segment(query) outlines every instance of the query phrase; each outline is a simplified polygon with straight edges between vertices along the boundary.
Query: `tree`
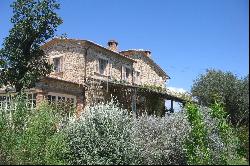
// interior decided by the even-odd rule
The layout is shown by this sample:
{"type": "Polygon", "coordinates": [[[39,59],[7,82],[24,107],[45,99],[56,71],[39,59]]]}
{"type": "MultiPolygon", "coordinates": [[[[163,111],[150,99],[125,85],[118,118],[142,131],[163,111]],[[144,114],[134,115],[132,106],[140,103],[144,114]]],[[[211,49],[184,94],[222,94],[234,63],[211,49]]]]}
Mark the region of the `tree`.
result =
{"type": "Polygon", "coordinates": [[[218,70],[210,69],[212,70],[207,70],[206,74],[201,75],[195,80],[193,85],[191,89],[192,95],[197,98],[199,103],[209,107],[213,102],[214,104],[214,99],[219,98],[224,104],[226,110],[230,117],[231,123],[235,125],[239,124],[243,122],[248,124],[249,110],[249,94],[248,89],[249,81],[248,76],[244,79],[240,79],[231,72],[225,72],[218,70]]]}
{"type": "Polygon", "coordinates": [[[20,92],[22,88],[28,88],[33,87],[36,82],[51,72],[52,66],[47,62],[45,54],[40,47],[45,41],[54,36],[56,29],[62,22],[62,20],[54,11],[59,8],[60,5],[54,0],[18,0],[11,5],[13,9],[13,16],[10,22],[14,24],[13,28],[9,32],[9,36],[4,39],[3,47],[0,51],[0,68],[3,68],[0,73],[0,85],[10,85],[15,87],[16,91],[20,92]]]}

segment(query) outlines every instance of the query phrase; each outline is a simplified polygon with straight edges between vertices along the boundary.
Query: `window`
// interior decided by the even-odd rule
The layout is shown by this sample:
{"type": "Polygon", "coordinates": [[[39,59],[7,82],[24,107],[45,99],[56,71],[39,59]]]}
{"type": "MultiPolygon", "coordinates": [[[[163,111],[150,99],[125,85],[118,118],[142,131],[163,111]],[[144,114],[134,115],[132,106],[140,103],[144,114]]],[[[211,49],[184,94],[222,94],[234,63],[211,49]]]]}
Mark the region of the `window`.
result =
{"type": "Polygon", "coordinates": [[[50,95],[48,95],[47,98],[49,103],[55,103],[56,101],[56,96],[50,95]]]}
{"type": "Polygon", "coordinates": [[[140,82],[140,72],[138,71],[134,71],[134,83],[135,83],[139,84],[140,82]]]}
{"type": "Polygon", "coordinates": [[[60,104],[58,105],[63,104],[67,104],[72,107],[75,106],[76,102],[76,100],[75,96],[62,94],[57,93],[53,93],[49,92],[47,98],[47,99],[50,104],[53,103],[57,105],[60,104]]]}
{"type": "Polygon", "coordinates": [[[99,73],[103,75],[107,75],[107,70],[108,60],[103,59],[99,58],[99,73]]]}
{"type": "Polygon", "coordinates": [[[127,67],[123,66],[122,67],[122,80],[128,81],[131,74],[131,69],[127,67]]]}
{"type": "Polygon", "coordinates": [[[129,68],[126,68],[126,79],[128,79],[130,75],[130,71],[131,72],[129,68]]]}
{"type": "Polygon", "coordinates": [[[28,108],[31,108],[32,109],[36,107],[36,95],[38,94],[34,93],[30,93],[32,94],[28,94],[28,108]]]}
{"type": "MultiPolygon", "coordinates": [[[[14,94],[8,94],[10,95],[5,94],[1,94],[0,97],[0,110],[2,109],[9,110],[7,111],[13,110],[15,109],[15,105],[14,102],[12,102],[16,95],[16,94],[12,93],[14,94]]],[[[36,106],[36,93],[28,93],[26,97],[27,97],[28,102],[26,103],[28,108],[30,109],[34,109],[36,106]]]]}
{"type": "Polygon", "coordinates": [[[53,67],[55,68],[53,68],[55,72],[61,72],[62,71],[61,66],[62,66],[61,63],[61,57],[56,57],[58,58],[53,58],[53,67]]]}

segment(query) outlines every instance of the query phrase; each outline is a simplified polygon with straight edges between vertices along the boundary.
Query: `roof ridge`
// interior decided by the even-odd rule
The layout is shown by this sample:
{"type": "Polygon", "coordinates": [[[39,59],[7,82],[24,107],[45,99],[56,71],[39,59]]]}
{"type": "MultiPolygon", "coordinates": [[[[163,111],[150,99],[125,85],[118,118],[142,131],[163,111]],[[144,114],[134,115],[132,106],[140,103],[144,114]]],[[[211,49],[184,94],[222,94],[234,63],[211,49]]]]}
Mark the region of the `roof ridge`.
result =
{"type": "Polygon", "coordinates": [[[61,39],[63,38],[61,38],[52,38],[51,40],[47,42],[43,45],[40,47],[46,47],[44,46],[49,45],[47,44],[56,40],[61,41],[59,40],[66,41],[75,41],[75,42],[79,41],[83,41],[88,42],[95,45],[100,47],[113,53],[117,54],[126,59],[132,61],[136,63],[136,61],[134,59],[127,57],[122,54],[120,54],[120,53],[109,49],[101,45],[96,43],[96,42],[90,40],[82,39],[65,38],[61,39]]]}

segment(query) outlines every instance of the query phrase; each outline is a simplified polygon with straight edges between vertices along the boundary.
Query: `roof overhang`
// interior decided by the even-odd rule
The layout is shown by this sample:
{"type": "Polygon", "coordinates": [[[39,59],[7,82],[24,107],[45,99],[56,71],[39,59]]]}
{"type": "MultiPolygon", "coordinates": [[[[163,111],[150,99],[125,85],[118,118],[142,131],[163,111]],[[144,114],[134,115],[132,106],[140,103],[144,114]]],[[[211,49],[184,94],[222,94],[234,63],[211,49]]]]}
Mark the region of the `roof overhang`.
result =
{"type": "Polygon", "coordinates": [[[160,72],[162,76],[163,76],[167,79],[171,79],[170,78],[162,68],[158,65],[149,57],[144,53],[150,50],[136,49],[131,49],[129,50],[120,51],[121,55],[122,54],[130,56],[128,55],[134,55],[134,53],[139,53],[145,57],[150,63],[151,64],[160,72]],[[126,54],[126,53],[130,53],[131,54],[126,54]]]}
{"type": "Polygon", "coordinates": [[[53,38],[53,39],[47,42],[43,45],[41,47],[42,49],[46,49],[52,46],[62,42],[65,43],[71,43],[83,46],[87,46],[86,45],[95,47],[103,50],[104,51],[108,52],[119,57],[120,58],[121,58],[133,63],[137,63],[136,62],[134,59],[127,57],[123,55],[118,52],[113,51],[98,44],[92,41],[87,40],[73,39],[65,39],[57,38],[53,38]]]}

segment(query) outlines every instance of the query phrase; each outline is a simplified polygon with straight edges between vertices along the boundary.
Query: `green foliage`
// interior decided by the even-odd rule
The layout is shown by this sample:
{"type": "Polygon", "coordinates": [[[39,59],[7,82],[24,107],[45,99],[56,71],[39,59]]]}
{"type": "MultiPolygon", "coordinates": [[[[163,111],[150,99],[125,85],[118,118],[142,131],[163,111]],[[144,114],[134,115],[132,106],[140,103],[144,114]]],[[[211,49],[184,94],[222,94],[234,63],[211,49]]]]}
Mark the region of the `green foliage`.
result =
{"type": "Polygon", "coordinates": [[[182,145],[183,141],[189,130],[189,126],[187,125],[187,121],[183,113],[177,113],[170,116],[164,117],[148,116],[144,114],[137,118],[135,118],[125,110],[120,108],[112,102],[105,104],[101,104],[90,107],[88,107],[78,120],[72,119],[68,129],[68,139],[70,147],[70,158],[71,164],[77,165],[80,164],[102,164],[106,165],[121,164],[144,164],[148,165],[153,164],[185,164],[185,158],[183,154],[182,145]]]}
{"type": "Polygon", "coordinates": [[[150,116],[143,114],[136,119],[126,110],[120,108],[113,102],[103,104],[103,103],[87,108],[81,115],[79,119],[71,116],[68,123],[62,125],[62,118],[65,114],[57,107],[43,103],[35,110],[28,111],[26,104],[26,98],[22,96],[17,96],[16,101],[16,109],[11,114],[6,110],[0,110],[0,164],[106,164],[142,164],[146,165],[159,164],[233,164],[247,163],[237,153],[238,141],[232,128],[227,123],[226,116],[221,103],[216,102],[210,108],[200,107],[194,104],[188,103],[185,108],[185,112],[180,112],[167,115],[164,117],[150,116]]]}
{"type": "Polygon", "coordinates": [[[185,144],[186,153],[187,159],[189,164],[220,164],[227,165],[233,162],[240,161],[242,157],[238,153],[239,141],[233,128],[228,123],[226,114],[223,107],[222,103],[215,101],[215,103],[211,105],[211,108],[198,107],[197,105],[189,103],[185,107],[188,119],[191,126],[191,132],[185,144]]]}
{"type": "Polygon", "coordinates": [[[68,130],[68,139],[71,152],[70,155],[71,164],[77,165],[81,164],[104,164],[108,165],[112,164],[136,164],[136,160],[139,158],[136,155],[136,148],[134,145],[131,132],[132,124],[132,120],[130,116],[126,110],[123,110],[118,107],[112,102],[107,104],[102,104],[96,105],[92,107],[88,107],[80,117],[78,120],[73,119],[70,124],[68,130]]]}
{"type": "Polygon", "coordinates": [[[237,152],[238,144],[239,146],[239,141],[234,130],[233,129],[229,124],[227,121],[226,114],[223,107],[223,104],[220,102],[215,101],[215,103],[211,105],[211,109],[210,114],[212,118],[216,119],[218,123],[217,124],[216,126],[219,132],[219,136],[223,142],[224,146],[224,147],[220,154],[221,163],[224,164],[229,164],[229,161],[234,160],[240,158],[240,157],[237,152]]]}
{"type": "Polygon", "coordinates": [[[248,157],[249,149],[247,145],[249,141],[248,137],[242,136],[241,131],[243,131],[247,136],[247,132],[244,132],[248,130],[249,122],[249,75],[242,79],[238,78],[230,72],[225,72],[218,70],[208,70],[206,73],[200,76],[194,82],[192,89],[192,95],[197,97],[198,101],[206,106],[209,106],[213,104],[215,100],[220,100],[224,104],[224,108],[225,112],[229,115],[230,121],[236,129],[238,133],[240,141],[240,145],[239,145],[241,153],[246,153],[243,155],[248,157]]]}
{"type": "Polygon", "coordinates": [[[214,103],[215,99],[219,99],[223,102],[225,107],[225,111],[230,115],[230,119],[232,124],[237,125],[237,123],[249,125],[249,121],[249,94],[248,90],[249,82],[248,76],[244,79],[238,79],[235,75],[230,72],[225,72],[218,70],[207,70],[206,74],[201,75],[195,80],[191,90],[193,96],[197,97],[198,101],[205,106],[209,106],[214,103]]]}
{"type": "Polygon", "coordinates": [[[164,117],[143,115],[134,120],[134,129],[133,127],[134,135],[133,137],[137,147],[139,147],[137,152],[139,156],[140,160],[140,164],[147,165],[185,165],[186,163],[183,147],[183,143],[190,130],[190,126],[188,124],[187,118],[183,112],[176,112],[164,117]]]}
{"type": "Polygon", "coordinates": [[[249,125],[248,127],[242,126],[238,128],[236,128],[236,133],[237,135],[240,140],[240,145],[238,147],[238,151],[239,155],[243,156],[245,158],[249,161],[249,125]]]}
{"type": "Polygon", "coordinates": [[[158,92],[163,93],[167,90],[166,89],[161,87],[162,86],[152,85],[145,84],[141,86],[140,86],[138,90],[141,92],[158,92]]]}
{"type": "Polygon", "coordinates": [[[51,67],[46,60],[45,55],[43,51],[40,47],[45,41],[54,36],[55,29],[62,23],[61,17],[60,19],[54,11],[55,10],[59,9],[59,4],[54,0],[18,0],[10,6],[13,7],[13,16],[10,21],[14,24],[13,28],[9,32],[9,36],[4,39],[3,47],[0,51],[0,68],[4,68],[0,73],[0,85],[13,85],[19,93],[23,87],[28,88],[34,86],[34,83],[51,72],[51,67]]]}
{"type": "Polygon", "coordinates": [[[0,147],[0,151],[1,149],[0,156],[1,154],[0,158],[5,164],[10,163],[8,164],[14,163],[15,157],[13,154],[15,153],[15,149],[20,137],[24,132],[24,128],[26,124],[25,121],[28,117],[27,107],[25,103],[28,101],[24,98],[24,94],[22,94],[18,96],[17,95],[15,105],[16,103],[16,111],[14,112],[6,110],[0,110],[0,142],[1,140],[0,147]]]}
{"type": "Polygon", "coordinates": [[[1,115],[0,120],[0,134],[1,146],[0,144],[1,154],[0,159],[6,164],[68,164],[65,157],[68,149],[65,139],[66,139],[63,130],[59,130],[60,121],[61,121],[60,111],[56,110],[51,107],[46,103],[42,103],[37,110],[28,111],[25,99],[22,94],[21,96],[17,96],[16,103],[17,103],[16,108],[11,114],[4,110],[0,110],[1,115]]]}
{"type": "Polygon", "coordinates": [[[200,111],[196,105],[191,103],[187,103],[186,108],[187,113],[187,117],[191,127],[191,131],[189,136],[185,143],[186,154],[188,164],[195,164],[202,165],[211,164],[211,155],[209,150],[208,141],[208,134],[207,129],[204,122],[203,117],[200,111]]]}

